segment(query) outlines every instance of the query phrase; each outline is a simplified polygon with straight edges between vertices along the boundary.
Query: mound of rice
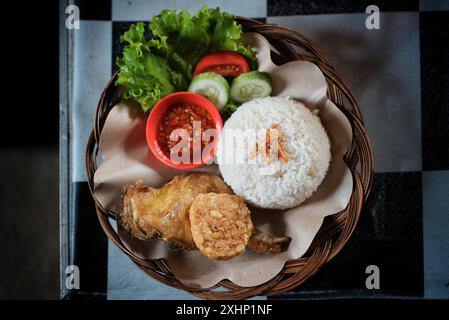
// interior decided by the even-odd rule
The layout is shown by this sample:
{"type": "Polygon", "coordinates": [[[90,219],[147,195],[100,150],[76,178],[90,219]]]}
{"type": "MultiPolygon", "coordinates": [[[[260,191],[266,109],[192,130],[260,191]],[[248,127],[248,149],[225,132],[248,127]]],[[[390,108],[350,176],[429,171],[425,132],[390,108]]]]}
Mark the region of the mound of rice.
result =
{"type": "Polygon", "coordinates": [[[328,136],[318,117],[302,104],[290,99],[278,97],[267,97],[252,100],[240,106],[225,123],[217,153],[219,168],[224,179],[234,192],[256,207],[278,209],[284,209],[297,206],[308,198],[315,192],[327,173],[331,161],[330,142],[328,136]],[[278,156],[275,162],[259,161],[252,161],[251,150],[257,150],[256,142],[258,137],[266,137],[266,129],[275,127],[279,129],[279,144],[289,160],[284,161],[278,156]],[[245,135],[247,143],[243,146],[231,142],[230,132],[239,132],[257,132],[245,135]],[[243,151],[245,161],[237,161],[235,157],[229,160],[229,154],[240,155],[243,151]]]}

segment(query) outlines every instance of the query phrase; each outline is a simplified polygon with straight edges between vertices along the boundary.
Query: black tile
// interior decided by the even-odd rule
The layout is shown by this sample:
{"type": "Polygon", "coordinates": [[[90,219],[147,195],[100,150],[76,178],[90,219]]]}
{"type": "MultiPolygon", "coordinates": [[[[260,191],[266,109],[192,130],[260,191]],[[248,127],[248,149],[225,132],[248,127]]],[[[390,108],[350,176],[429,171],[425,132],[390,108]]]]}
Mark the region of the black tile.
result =
{"type": "Polygon", "coordinates": [[[266,23],[266,17],[258,17],[256,18],[252,18],[250,19],[256,20],[261,22],[266,23]]]}
{"type": "Polygon", "coordinates": [[[105,294],[107,290],[107,270],[108,242],[107,238],[103,231],[97,218],[93,199],[92,199],[87,182],[76,182],[72,184],[72,206],[75,217],[74,236],[74,255],[71,262],[79,267],[80,273],[80,292],[98,294],[105,294]]]}
{"type": "MultiPolygon", "coordinates": [[[[260,17],[258,18],[251,18],[251,19],[259,21],[259,22],[266,23],[266,17],[260,17]]],[[[243,32],[252,32],[251,28],[244,25],[243,26],[242,28],[243,32]]]]}
{"type": "Polygon", "coordinates": [[[351,0],[342,0],[338,1],[326,0],[314,0],[310,1],[304,0],[268,0],[268,16],[308,15],[315,14],[348,13],[365,13],[366,8],[370,5],[374,4],[378,6],[380,11],[419,11],[419,0],[413,0],[409,1],[405,0],[398,1],[390,0],[379,0],[374,2],[371,0],[359,0],[355,1],[351,0]]]}
{"type": "Polygon", "coordinates": [[[123,49],[123,45],[120,41],[120,39],[121,35],[129,29],[129,27],[135,22],[112,22],[112,67],[111,65],[112,74],[116,72],[118,69],[116,62],[117,57],[122,55],[121,54],[123,49]]]}
{"type": "Polygon", "coordinates": [[[94,0],[96,1],[88,0],[76,0],[75,3],[80,9],[80,20],[111,20],[112,11],[111,6],[111,0],[94,0]]]}
{"type": "MultiPolygon", "coordinates": [[[[137,22],[129,22],[125,21],[115,22],[115,20],[112,24],[112,64],[111,69],[113,73],[118,70],[116,63],[117,57],[122,55],[122,51],[124,46],[124,44],[120,42],[120,37],[127,31],[128,31],[131,25],[137,22]]],[[[152,34],[148,27],[148,23],[144,22],[145,24],[145,37],[148,39],[152,38],[152,34]]]]}
{"type": "Polygon", "coordinates": [[[449,12],[420,12],[420,19],[421,69],[421,97],[422,119],[422,158],[424,170],[449,170],[449,164],[449,60],[449,12]]]}
{"type": "Polygon", "coordinates": [[[84,301],[102,301],[107,300],[107,294],[105,293],[97,293],[87,292],[77,291],[73,291],[69,293],[69,294],[62,298],[62,300],[84,301]]]}
{"type": "Polygon", "coordinates": [[[349,296],[355,297],[391,295],[410,296],[423,296],[423,257],[422,226],[422,181],[420,172],[405,172],[403,173],[376,173],[371,195],[363,209],[359,223],[353,235],[345,247],[335,258],[325,265],[311,278],[303,285],[296,289],[294,293],[286,295],[281,295],[275,298],[299,298],[349,296]],[[365,286],[365,281],[368,275],[364,273],[368,265],[377,265],[380,270],[380,290],[368,290],[365,286]]]}

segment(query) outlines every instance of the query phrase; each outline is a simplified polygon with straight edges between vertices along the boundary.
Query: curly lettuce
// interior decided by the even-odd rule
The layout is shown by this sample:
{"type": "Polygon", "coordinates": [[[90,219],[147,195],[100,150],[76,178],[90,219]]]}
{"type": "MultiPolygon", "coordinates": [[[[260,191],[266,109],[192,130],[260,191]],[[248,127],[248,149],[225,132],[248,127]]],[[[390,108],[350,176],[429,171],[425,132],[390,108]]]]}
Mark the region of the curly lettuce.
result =
{"type": "Polygon", "coordinates": [[[223,12],[218,8],[212,9],[204,6],[192,17],[187,11],[164,10],[150,20],[149,27],[154,37],[148,41],[144,36],[146,26],[141,22],[131,25],[130,29],[121,37],[121,41],[126,43],[122,57],[118,58],[116,62],[120,69],[116,85],[124,85],[124,98],[137,100],[146,113],[156,104],[158,100],[175,91],[185,91],[192,78],[194,67],[201,57],[211,52],[230,51],[242,54],[253,68],[255,64],[255,55],[251,48],[243,44],[239,41],[242,35],[242,26],[235,21],[233,15],[223,12]]]}
{"type": "Polygon", "coordinates": [[[144,24],[140,22],[132,26],[121,38],[122,43],[126,41],[129,44],[124,48],[122,57],[119,57],[116,62],[120,69],[116,85],[122,85],[125,87],[124,98],[137,100],[144,111],[148,111],[163,97],[175,91],[176,87],[181,88],[185,85],[182,82],[182,76],[170,68],[164,58],[152,53],[153,48],[163,47],[162,43],[150,40],[148,42],[144,37],[144,24]]]}

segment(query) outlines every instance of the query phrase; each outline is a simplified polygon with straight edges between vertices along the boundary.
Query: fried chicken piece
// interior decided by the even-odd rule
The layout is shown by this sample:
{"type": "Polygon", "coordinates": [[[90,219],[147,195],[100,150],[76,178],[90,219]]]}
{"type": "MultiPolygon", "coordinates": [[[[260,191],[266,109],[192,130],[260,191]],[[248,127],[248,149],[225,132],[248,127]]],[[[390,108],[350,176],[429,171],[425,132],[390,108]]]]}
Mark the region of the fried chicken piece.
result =
{"type": "Polygon", "coordinates": [[[235,195],[225,194],[209,193],[198,195],[190,208],[190,217],[192,233],[195,243],[199,250],[210,259],[215,260],[227,260],[244,253],[253,230],[253,224],[251,219],[250,212],[242,198],[235,195]]]}
{"type": "Polygon", "coordinates": [[[258,253],[267,253],[274,254],[283,252],[287,250],[289,245],[291,241],[291,237],[277,237],[266,234],[258,229],[254,229],[253,233],[248,243],[248,247],[254,251],[258,253]]]}
{"type": "Polygon", "coordinates": [[[171,182],[158,189],[146,187],[140,180],[133,185],[125,186],[122,190],[122,198],[123,210],[119,217],[119,223],[133,235],[142,240],[159,238],[169,242],[174,247],[192,250],[197,248],[192,237],[189,214],[190,207],[197,195],[212,192],[221,193],[232,193],[232,190],[226,185],[222,179],[215,175],[204,173],[192,173],[188,174],[175,176],[171,182]]]}
{"type": "Polygon", "coordinates": [[[207,256],[212,259],[228,259],[244,252],[246,246],[259,253],[277,253],[285,251],[288,247],[291,238],[285,237],[273,237],[253,228],[249,210],[241,197],[232,195],[232,191],[220,177],[206,173],[191,173],[183,175],[175,176],[172,181],[158,189],[147,187],[140,181],[122,188],[122,211],[118,216],[118,222],[135,237],[142,240],[153,239],[162,239],[168,242],[174,248],[193,250],[198,248],[207,256]],[[226,221],[219,222],[220,219],[209,224],[203,223],[214,216],[226,215],[226,221]],[[204,203],[195,205],[192,213],[190,213],[192,205],[198,196],[200,202],[206,200],[208,210],[201,210],[204,203]],[[213,229],[222,233],[221,237],[217,235],[213,236],[213,229]],[[238,234],[238,240],[228,236],[238,234]],[[218,240],[213,242],[204,243],[205,236],[207,241],[218,240]],[[197,214],[208,214],[204,217],[197,214]],[[213,205],[217,210],[210,209],[213,205]],[[200,241],[202,235],[204,242],[200,241]]]}

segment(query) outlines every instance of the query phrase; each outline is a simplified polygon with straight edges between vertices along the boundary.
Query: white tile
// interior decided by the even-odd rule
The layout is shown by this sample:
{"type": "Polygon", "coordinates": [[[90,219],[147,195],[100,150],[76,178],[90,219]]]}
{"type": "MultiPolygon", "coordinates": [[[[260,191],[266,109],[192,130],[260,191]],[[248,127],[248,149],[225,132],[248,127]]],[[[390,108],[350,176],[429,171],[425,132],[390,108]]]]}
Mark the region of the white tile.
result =
{"type": "Polygon", "coordinates": [[[112,24],[110,21],[88,21],[82,20],[80,23],[80,30],[74,30],[74,57],[73,80],[73,104],[71,130],[71,149],[72,181],[86,181],[85,169],[84,162],[86,145],[90,133],[93,127],[94,115],[99,98],[101,93],[111,76],[112,24]]]}
{"type": "MultiPolygon", "coordinates": [[[[108,252],[108,281],[107,298],[110,300],[199,300],[196,297],[182,290],[170,287],[161,283],[147,275],[142,271],[123,253],[113,244],[109,241],[108,252]]],[[[266,296],[256,296],[250,300],[266,300],[266,296]]]]}
{"type": "Polygon", "coordinates": [[[159,14],[162,10],[167,9],[186,10],[193,14],[200,9],[201,6],[206,5],[210,7],[215,7],[219,6],[222,10],[237,15],[251,17],[265,17],[267,13],[267,0],[247,0],[243,1],[239,0],[229,0],[225,1],[217,0],[193,0],[189,1],[181,0],[155,0],[151,1],[141,0],[112,0],[112,21],[146,21],[150,20],[152,16],[159,14]]]}
{"type": "Polygon", "coordinates": [[[424,254],[424,287],[425,298],[434,299],[449,299],[449,243],[448,239],[449,235],[449,190],[448,186],[449,178],[449,171],[427,171],[423,173],[423,222],[424,254]]]}
{"type": "Polygon", "coordinates": [[[419,48],[419,14],[415,12],[387,12],[380,15],[380,30],[367,30],[365,26],[366,14],[335,14],[306,16],[268,17],[267,22],[282,24],[301,32],[319,44],[327,54],[336,70],[348,84],[362,108],[369,133],[375,149],[376,172],[413,171],[420,171],[422,166],[421,153],[420,71],[419,48]]]}
{"type": "Polygon", "coordinates": [[[142,271],[123,253],[113,244],[109,241],[108,254],[108,285],[107,298],[110,300],[157,300],[196,299],[195,297],[184,291],[167,286],[161,283],[147,275],[142,271]]]}

